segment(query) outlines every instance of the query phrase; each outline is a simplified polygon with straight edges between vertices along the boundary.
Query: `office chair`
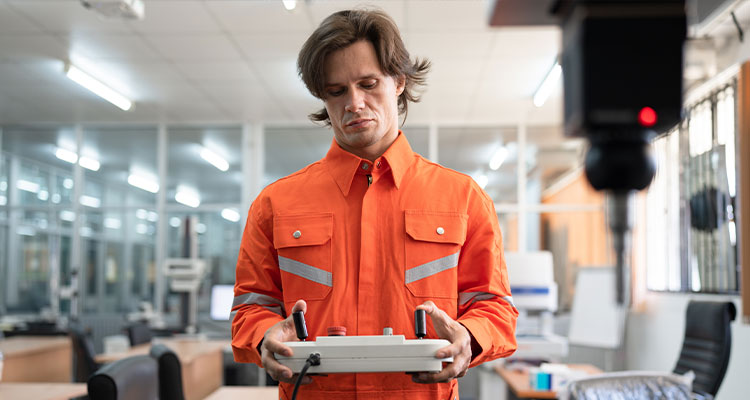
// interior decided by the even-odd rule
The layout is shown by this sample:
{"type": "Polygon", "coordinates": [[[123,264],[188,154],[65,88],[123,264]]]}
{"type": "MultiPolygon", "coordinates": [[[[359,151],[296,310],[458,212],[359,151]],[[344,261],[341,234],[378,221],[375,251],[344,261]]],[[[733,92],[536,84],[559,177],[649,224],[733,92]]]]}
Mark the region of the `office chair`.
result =
{"type": "Polygon", "coordinates": [[[89,337],[79,325],[71,325],[69,329],[69,335],[72,341],[74,361],[75,374],[74,378],[75,382],[87,382],[88,378],[101,366],[94,360],[95,354],[93,343],[89,337]]]}
{"type": "Polygon", "coordinates": [[[156,361],[151,356],[141,355],[121,359],[104,366],[88,379],[87,386],[89,400],[157,400],[159,396],[159,387],[156,361]]]}
{"type": "Polygon", "coordinates": [[[678,374],[683,374],[691,370],[695,373],[695,379],[693,383],[693,390],[698,393],[707,393],[714,397],[718,391],[726,372],[731,350],[731,322],[736,318],[736,308],[732,302],[716,302],[690,301],[686,312],[685,335],[680,355],[673,371],[678,374]]]}
{"type": "Polygon", "coordinates": [[[158,365],[159,396],[160,400],[184,400],[181,366],[180,360],[172,350],[163,344],[153,344],[150,350],[150,356],[156,360],[158,365]]]}
{"type": "Polygon", "coordinates": [[[152,340],[153,336],[153,332],[151,330],[146,324],[140,323],[136,323],[129,325],[126,329],[127,333],[131,347],[139,344],[148,343],[152,340]]]}

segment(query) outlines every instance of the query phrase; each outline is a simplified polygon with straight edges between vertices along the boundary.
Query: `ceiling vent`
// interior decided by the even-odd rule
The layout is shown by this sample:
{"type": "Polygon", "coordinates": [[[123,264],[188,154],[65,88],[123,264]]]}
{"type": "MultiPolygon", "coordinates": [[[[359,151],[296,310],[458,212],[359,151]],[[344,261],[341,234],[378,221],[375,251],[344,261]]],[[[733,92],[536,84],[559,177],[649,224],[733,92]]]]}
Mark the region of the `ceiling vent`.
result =
{"type": "Polygon", "coordinates": [[[144,5],[142,0],[81,0],[82,5],[86,8],[92,10],[105,17],[109,18],[131,20],[140,20],[144,19],[145,13],[144,5]]]}

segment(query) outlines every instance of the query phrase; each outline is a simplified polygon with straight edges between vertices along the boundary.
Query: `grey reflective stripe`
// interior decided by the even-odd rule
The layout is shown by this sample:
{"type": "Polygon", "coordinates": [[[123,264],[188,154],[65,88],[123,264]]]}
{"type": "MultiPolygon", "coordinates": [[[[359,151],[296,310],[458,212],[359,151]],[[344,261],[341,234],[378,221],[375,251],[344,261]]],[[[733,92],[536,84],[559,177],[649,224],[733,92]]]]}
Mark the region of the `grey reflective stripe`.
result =
{"type": "Polygon", "coordinates": [[[472,304],[477,301],[488,300],[497,297],[499,297],[509,304],[514,308],[516,307],[511,296],[498,296],[490,293],[482,292],[465,292],[459,294],[459,304],[463,305],[470,301],[472,304]]]}
{"type": "Polygon", "coordinates": [[[241,304],[249,304],[266,305],[273,304],[278,306],[282,306],[282,302],[270,296],[254,293],[247,293],[234,297],[232,309],[241,304]]]}
{"type": "Polygon", "coordinates": [[[405,271],[405,281],[407,284],[436,274],[443,271],[456,267],[458,263],[460,251],[456,253],[415,267],[405,271]]]}
{"type": "Polygon", "coordinates": [[[285,257],[278,256],[279,266],[281,270],[301,277],[326,286],[332,287],[332,273],[285,257]]]}
{"type": "Polygon", "coordinates": [[[283,317],[285,317],[283,310],[281,306],[274,306],[264,305],[263,307],[283,317]]]}

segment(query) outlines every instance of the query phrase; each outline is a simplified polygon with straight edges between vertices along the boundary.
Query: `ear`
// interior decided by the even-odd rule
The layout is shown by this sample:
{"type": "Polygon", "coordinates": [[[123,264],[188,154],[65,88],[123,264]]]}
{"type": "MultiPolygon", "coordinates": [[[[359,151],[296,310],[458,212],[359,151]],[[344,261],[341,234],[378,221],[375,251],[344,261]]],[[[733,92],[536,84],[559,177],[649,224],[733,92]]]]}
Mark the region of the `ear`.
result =
{"type": "Polygon", "coordinates": [[[397,96],[400,96],[403,92],[405,88],[405,75],[401,75],[394,77],[394,79],[396,86],[396,92],[397,96]]]}

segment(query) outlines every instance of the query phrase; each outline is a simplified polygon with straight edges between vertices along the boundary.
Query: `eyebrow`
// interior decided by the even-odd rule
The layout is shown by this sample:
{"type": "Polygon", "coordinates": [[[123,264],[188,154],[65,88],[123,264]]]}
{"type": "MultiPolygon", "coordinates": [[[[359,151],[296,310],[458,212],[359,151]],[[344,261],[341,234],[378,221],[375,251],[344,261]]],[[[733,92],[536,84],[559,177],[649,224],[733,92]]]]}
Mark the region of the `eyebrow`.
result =
{"type": "MultiPolygon", "coordinates": [[[[360,81],[370,79],[378,79],[379,77],[378,75],[374,74],[369,74],[357,78],[356,81],[360,81]]],[[[323,88],[327,88],[337,86],[343,86],[343,84],[334,82],[332,83],[326,83],[323,88]]]]}

